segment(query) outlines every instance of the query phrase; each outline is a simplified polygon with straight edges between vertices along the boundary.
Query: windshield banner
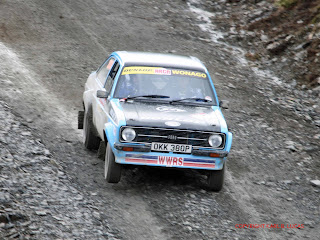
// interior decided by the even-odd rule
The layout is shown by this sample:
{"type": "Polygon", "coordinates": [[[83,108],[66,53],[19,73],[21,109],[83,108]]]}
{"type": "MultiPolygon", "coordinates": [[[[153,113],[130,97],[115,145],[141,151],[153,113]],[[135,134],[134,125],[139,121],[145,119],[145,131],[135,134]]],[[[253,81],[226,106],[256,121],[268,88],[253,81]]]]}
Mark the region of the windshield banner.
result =
{"type": "Polygon", "coordinates": [[[141,67],[136,66],[138,67],[125,67],[122,72],[122,75],[133,74],[146,74],[165,75],[174,75],[191,76],[195,77],[206,78],[207,77],[205,73],[193,71],[186,70],[170,69],[163,68],[159,67],[141,67]]]}

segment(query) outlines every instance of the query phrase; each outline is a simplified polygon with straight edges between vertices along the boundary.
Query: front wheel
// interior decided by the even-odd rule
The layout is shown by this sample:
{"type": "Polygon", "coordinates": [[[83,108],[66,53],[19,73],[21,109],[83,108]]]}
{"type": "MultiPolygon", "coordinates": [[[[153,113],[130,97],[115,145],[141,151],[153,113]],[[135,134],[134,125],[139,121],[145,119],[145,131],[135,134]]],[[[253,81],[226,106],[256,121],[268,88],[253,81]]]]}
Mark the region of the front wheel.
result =
{"type": "Polygon", "coordinates": [[[209,171],[208,178],[208,186],[209,190],[215,191],[219,192],[222,189],[224,181],[225,166],[225,164],[221,170],[213,170],[209,171]]]}
{"type": "Polygon", "coordinates": [[[105,161],[104,176],[107,182],[110,183],[117,183],[120,181],[121,175],[121,165],[115,162],[115,157],[110,145],[109,142],[107,144],[105,157],[105,161]]]}

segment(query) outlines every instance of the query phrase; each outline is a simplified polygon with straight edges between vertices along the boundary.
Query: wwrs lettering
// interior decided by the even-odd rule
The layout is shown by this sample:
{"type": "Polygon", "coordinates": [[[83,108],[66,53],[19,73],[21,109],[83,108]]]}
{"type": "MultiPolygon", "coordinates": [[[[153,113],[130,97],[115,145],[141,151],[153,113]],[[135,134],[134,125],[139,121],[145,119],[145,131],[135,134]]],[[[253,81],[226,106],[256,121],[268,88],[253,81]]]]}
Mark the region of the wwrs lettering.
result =
{"type": "Polygon", "coordinates": [[[179,157],[181,158],[175,157],[171,157],[159,156],[158,159],[158,164],[162,165],[171,166],[182,166],[183,164],[183,158],[179,157]]]}

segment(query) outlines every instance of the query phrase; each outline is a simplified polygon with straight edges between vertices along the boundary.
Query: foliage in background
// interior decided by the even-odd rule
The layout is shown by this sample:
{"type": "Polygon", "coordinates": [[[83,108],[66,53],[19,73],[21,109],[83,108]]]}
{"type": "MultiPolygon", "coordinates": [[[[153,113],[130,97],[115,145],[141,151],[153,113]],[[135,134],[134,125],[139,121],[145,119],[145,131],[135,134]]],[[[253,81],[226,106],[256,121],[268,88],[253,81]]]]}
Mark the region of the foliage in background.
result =
{"type": "Polygon", "coordinates": [[[293,6],[296,4],[297,4],[298,0],[276,0],[276,5],[286,8],[292,7],[293,6]]]}
{"type": "Polygon", "coordinates": [[[316,14],[312,20],[311,23],[313,24],[320,23],[320,0],[318,4],[314,9],[313,7],[312,11],[316,13],[316,14]]]}

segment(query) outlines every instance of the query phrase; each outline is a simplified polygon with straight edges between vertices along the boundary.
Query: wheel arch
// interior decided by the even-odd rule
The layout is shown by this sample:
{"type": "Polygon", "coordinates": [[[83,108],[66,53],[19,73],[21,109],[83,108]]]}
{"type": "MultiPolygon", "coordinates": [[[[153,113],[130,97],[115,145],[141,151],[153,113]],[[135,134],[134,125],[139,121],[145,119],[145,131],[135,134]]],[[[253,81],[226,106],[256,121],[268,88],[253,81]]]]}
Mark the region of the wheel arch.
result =
{"type": "Polygon", "coordinates": [[[112,122],[107,122],[106,124],[105,122],[104,135],[104,140],[106,141],[106,145],[109,142],[111,146],[112,150],[114,150],[114,146],[113,146],[116,141],[116,140],[118,137],[118,130],[117,126],[113,125],[112,122]]]}
{"type": "Polygon", "coordinates": [[[105,143],[106,146],[108,142],[107,134],[105,130],[104,129],[104,134],[103,135],[104,139],[103,140],[105,143]]]}

